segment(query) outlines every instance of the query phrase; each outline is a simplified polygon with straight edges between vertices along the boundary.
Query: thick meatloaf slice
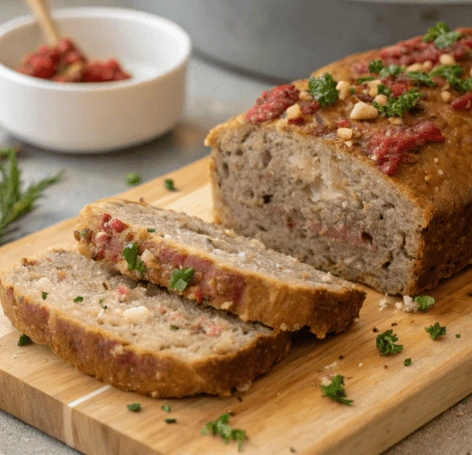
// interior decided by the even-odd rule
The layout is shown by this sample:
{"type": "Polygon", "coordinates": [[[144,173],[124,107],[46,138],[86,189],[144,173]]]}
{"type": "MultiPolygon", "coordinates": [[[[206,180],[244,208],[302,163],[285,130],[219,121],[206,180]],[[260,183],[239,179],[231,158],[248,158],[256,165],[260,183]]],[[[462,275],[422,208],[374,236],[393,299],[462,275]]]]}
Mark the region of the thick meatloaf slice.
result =
{"type": "Polygon", "coordinates": [[[170,293],[156,286],[137,282],[121,275],[102,264],[93,261],[74,252],[55,250],[34,259],[27,259],[1,276],[0,295],[5,314],[16,328],[31,337],[33,341],[50,346],[57,355],[85,373],[125,390],[138,392],[156,397],[181,397],[204,393],[226,396],[235,387],[244,384],[265,372],[288,352],[290,341],[289,334],[272,330],[260,324],[244,322],[230,314],[194,304],[183,297],[170,293]]]}
{"type": "Polygon", "coordinates": [[[364,283],[381,292],[415,295],[457,272],[472,262],[472,90],[471,67],[472,31],[462,28],[459,40],[443,49],[418,37],[384,49],[351,56],[318,71],[311,78],[275,88],[264,93],[250,110],[213,129],[205,141],[212,149],[211,173],[215,216],[217,221],[243,235],[259,239],[267,246],[343,278],[364,283]],[[332,98],[323,97],[329,91],[332,98]]]}
{"type": "Polygon", "coordinates": [[[267,249],[258,241],[236,236],[233,232],[182,213],[161,209],[145,204],[119,200],[105,200],[88,205],[81,211],[79,224],[75,233],[79,252],[93,259],[104,261],[118,271],[135,279],[144,279],[169,288],[199,303],[204,303],[239,315],[243,320],[260,322],[274,328],[291,331],[307,326],[321,339],[329,332],[342,332],[357,317],[366,294],[360,288],[326,273],[320,272],[288,256],[267,249]],[[187,281],[173,288],[171,284],[173,273],[192,268],[193,274],[187,281]],[[133,248],[135,255],[131,265],[129,254],[133,248]]]}

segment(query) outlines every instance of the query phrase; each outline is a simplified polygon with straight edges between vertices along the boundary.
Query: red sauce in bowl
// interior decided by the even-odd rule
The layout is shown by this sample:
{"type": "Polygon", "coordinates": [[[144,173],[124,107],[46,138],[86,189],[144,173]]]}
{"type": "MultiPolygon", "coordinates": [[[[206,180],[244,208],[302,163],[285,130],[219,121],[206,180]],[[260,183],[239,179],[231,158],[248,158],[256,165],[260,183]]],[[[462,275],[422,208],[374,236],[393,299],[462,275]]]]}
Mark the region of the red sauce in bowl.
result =
{"type": "Polygon", "coordinates": [[[54,46],[43,45],[35,51],[26,55],[21,64],[16,70],[21,73],[38,78],[52,80],[58,82],[105,82],[129,79],[131,75],[122,69],[118,61],[113,58],[104,61],[98,60],[90,60],[81,52],[70,38],[63,38],[54,46]]]}

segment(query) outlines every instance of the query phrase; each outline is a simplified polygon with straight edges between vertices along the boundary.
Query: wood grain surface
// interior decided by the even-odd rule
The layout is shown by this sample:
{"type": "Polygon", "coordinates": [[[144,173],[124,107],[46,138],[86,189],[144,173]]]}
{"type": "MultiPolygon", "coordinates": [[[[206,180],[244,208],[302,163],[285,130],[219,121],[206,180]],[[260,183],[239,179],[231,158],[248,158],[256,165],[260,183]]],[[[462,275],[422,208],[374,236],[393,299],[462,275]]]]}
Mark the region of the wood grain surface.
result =
{"type": "MultiPolygon", "coordinates": [[[[57,358],[47,347],[38,345],[17,347],[19,334],[0,312],[0,408],[14,415],[82,452],[93,454],[216,454],[237,453],[236,443],[225,444],[219,438],[200,434],[205,424],[228,411],[234,413],[229,424],[246,430],[248,437],[243,446],[243,454],[375,454],[381,452],[472,392],[472,272],[471,268],[444,282],[428,294],[435,296],[436,304],[426,313],[404,313],[391,306],[379,312],[379,302],[384,296],[370,290],[359,319],[347,333],[318,341],[308,334],[297,335],[290,355],[252,385],[249,391],[225,399],[203,396],[186,399],[159,400],[120,391],[78,372],[57,358]],[[348,398],[355,400],[351,408],[321,396],[320,381],[332,374],[343,374],[348,398]],[[376,349],[374,327],[381,332],[392,328],[405,348],[399,355],[381,357],[376,349]],[[447,327],[447,336],[434,342],[423,328],[437,322],[447,327]],[[141,402],[142,412],[134,413],[127,410],[127,403],[141,402]],[[160,410],[163,403],[171,406],[171,414],[160,410]],[[177,418],[177,424],[165,424],[165,418],[177,418]],[[404,367],[404,358],[412,358],[412,366],[404,367]]],[[[211,220],[211,199],[207,173],[208,159],[204,159],[174,173],[133,189],[121,196],[134,200],[141,198],[160,207],[171,208],[211,220]],[[164,178],[173,178],[179,191],[169,192],[163,186],[164,178]]],[[[73,247],[73,228],[76,220],[68,220],[0,248],[1,267],[10,266],[21,258],[51,247],[73,247]]]]}

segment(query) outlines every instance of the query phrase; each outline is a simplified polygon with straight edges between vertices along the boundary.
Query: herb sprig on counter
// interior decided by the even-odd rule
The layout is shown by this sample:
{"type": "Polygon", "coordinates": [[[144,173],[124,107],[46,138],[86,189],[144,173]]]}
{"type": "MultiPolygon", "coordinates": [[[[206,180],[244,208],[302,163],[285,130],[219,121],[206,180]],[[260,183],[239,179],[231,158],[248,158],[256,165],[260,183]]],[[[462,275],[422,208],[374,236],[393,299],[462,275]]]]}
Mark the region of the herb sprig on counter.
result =
{"type": "Polygon", "coordinates": [[[323,392],[323,396],[329,397],[333,400],[347,405],[352,407],[353,400],[348,400],[346,397],[346,393],[344,387],[344,377],[339,374],[332,378],[331,384],[327,385],[320,385],[323,392]]]}
{"type": "Polygon", "coordinates": [[[444,326],[440,326],[439,322],[434,323],[436,324],[429,326],[431,327],[425,327],[425,331],[430,335],[431,339],[436,340],[440,337],[446,335],[446,327],[444,326]]]}
{"type": "Polygon", "coordinates": [[[461,38],[462,34],[456,31],[451,31],[449,27],[446,22],[439,22],[434,26],[429,28],[427,33],[422,40],[425,42],[430,42],[434,41],[435,46],[440,49],[448,47],[461,38]]]}
{"type": "Polygon", "coordinates": [[[376,339],[376,345],[377,349],[381,355],[388,355],[397,354],[403,350],[403,345],[398,345],[394,343],[399,340],[398,339],[397,335],[393,334],[393,330],[390,329],[378,335],[376,339]]]}
{"type": "Polygon", "coordinates": [[[0,158],[6,158],[6,163],[0,162],[0,173],[1,177],[0,186],[0,242],[1,244],[12,223],[16,221],[25,214],[33,209],[36,201],[44,190],[51,185],[58,183],[62,177],[62,173],[58,173],[56,176],[42,180],[35,184],[30,185],[25,191],[22,191],[21,172],[18,166],[16,151],[11,149],[0,151],[0,158]]]}
{"type": "Polygon", "coordinates": [[[203,435],[207,434],[209,431],[213,436],[218,435],[221,437],[226,444],[232,440],[237,441],[238,445],[238,451],[242,451],[242,444],[243,440],[247,438],[245,430],[239,429],[233,429],[228,423],[231,414],[227,413],[222,415],[215,421],[208,422],[203,429],[201,433],[203,435]]]}
{"type": "Polygon", "coordinates": [[[21,334],[23,335],[20,335],[17,345],[21,347],[24,346],[28,345],[33,343],[33,342],[30,337],[25,334],[21,334]]]}
{"type": "Polygon", "coordinates": [[[417,303],[419,311],[425,311],[430,307],[435,304],[435,299],[432,297],[426,295],[424,296],[417,296],[413,299],[417,303]]]}

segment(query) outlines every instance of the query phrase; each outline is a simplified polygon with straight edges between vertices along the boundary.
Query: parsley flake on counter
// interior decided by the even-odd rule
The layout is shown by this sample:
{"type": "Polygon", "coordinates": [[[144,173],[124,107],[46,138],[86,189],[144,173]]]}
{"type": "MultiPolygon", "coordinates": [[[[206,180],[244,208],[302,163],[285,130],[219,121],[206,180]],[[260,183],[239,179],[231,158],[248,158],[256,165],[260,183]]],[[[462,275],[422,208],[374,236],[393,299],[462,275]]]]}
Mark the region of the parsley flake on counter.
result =
{"type": "Polygon", "coordinates": [[[430,307],[435,304],[435,299],[432,297],[426,295],[424,296],[417,296],[413,299],[417,303],[419,311],[425,311],[430,307]]]}
{"type": "Polygon", "coordinates": [[[164,181],[164,185],[167,190],[172,191],[176,191],[175,185],[174,184],[174,180],[172,179],[165,179],[164,181]]]}
{"type": "Polygon", "coordinates": [[[435,46],[440,49],[448,47],[461,38],[462,34],[456,31],[451,31],[449,27],[446,22],[439,22],[434,26],[429,28],[427,33],[423,39],[425,42],[429,42],[434,41],[435,46]]]}
{"type": "Polygon", "coordinates": [[[393,334],[393,330],[391,329],[384,332],[377,336],[376,341],[376,345],[377,349],[381,355],[390,355],[397,354],[403,350],[403,345],[398,345],[394,343],[398,340],[397,334],[393,334]]]}
{"type": "Polygon", "coordinates": [[[222,415],[215,421],[208,422],[203,429],[201,433],[202,435],[206,435],[208,431],[214,436],[219,435],[223,440],[226,444],[232,440],[237,441],[238,445],[238,451],[242,451],[242,443],[244,439],[247,439],[246,432],[240,429],[234,429],[228,424],[230,415],[231,414],[227,413],[222,415]]]}
{"type": "Polygon", "coordinates": [[[139,403],[132,403],[127,405],[128,410],[132,412],[137,412],[141,410],[141,404],[139,403]]]}
{"type": "Polygon", "coordinates": [[[130,186],[134,186],[138,185],[141,181],[141,175],[135,172],[130,172],[126,174],[126,183],[130,186]]]}
{"type": "Polygon", "coordinates": [[[177,423],[177,419],[173,418],[169,418],[164,420],[166,422],[164,423],[171,424],[177,423]]]}
{"type": "Polygon", "coordinates": [[[429,333],[431,338],[431,339],[436,340],[440,337],[446,335],[446,327],[444,326],[445,327],[440,326],[439,322],[434,323],[436,324],[429,326],[431,327],[425,327],[425,331],[429,333]]]}
{"type": "Polygon", "coordinates": [[[404,366],[410,366],[412,362],[411,358],[406,358],[404,361],[404,366]]]}
{"type": "Polygon", "coordinates": [[[411,72],[407,72],[405,75],[407,78],[412,79],[421,84],[424,84],[430,87],[433,87],[437,85],[433,80],[431,76],[431,75],[426,72],[420,71],[413,71],[411,72]]]}
{"type": "Polygon", "coordinates": [[[147,228],[147,232],[151,233],[155,233],[156,231],[156,229],[152,228],[147,228]]]}
{"type": "Polygon", "coordinates": [[[176,331],[180,328],[174,325],[170,325],[170,330],[175,331],[176,331]]]}
{"type": "Polygon", "coordinates": [[[46,299],[48,295],[48,293],[43,291],[41,295],[42,299],[45,300],[46,300],[46,299]]]}
{"type": "Polygon", "coordinates": [[[162,404],[161,409],[164,411],[168,413],[172,412],[171,411],[171,407],[168,405],[163,405],[162,404]]]}
{"type": "Polygon", "coordinates": [[[310,93],[311,93],[316,101],[323,107],[325,107],[336,102],[339,96],[339,92],[336,88],[337,82],[333,79],[332,74],[326,73],[321,76],[317,78],[313,77],[310,78],[308,84],[310,93]]]}
{"type": "Polygon", "coordinates": [[[190,283],[192,281],[195,270],[192,268],[184,268],[182,269],[176,269],[172,272],[169,284],[170,289],[176,289],[182,293],[190,283]]]}
{"type": "Polygon", "coordinates": [[[383,65],[381,60],[379,59],[375,60],[373,60],[369,62],[368,67],[369,72],[378,74],[383,69],[383,65]]]}
{"type": "Polygon", "coordinates": [[[21,334],[23,335],[20,335],[17,345],[21,347],[22,346],[28,345],[33,343],[33,342],[30,337],[25,334],[21,334]]]}
{"type": "Polygon", "coordinates": [[[107,305],[103,305],[104,299],[100,299],[99,301],[99,305],[103,308],[102,309],[106,310],[108,307],[107,305]]]}
{"type": "Polygon", "coordinates": [[[454,336],[457,338],[461,338],[461,335],[462,334],[458,333],[454,336]]]}
{"type": "Polygon", "coordinates": [[[59,182],[62,177],[62,172],[53,177],[42,180],[35,184],[31,184],[25,191],[22,191],[21,172],[18,166],[16,149],[9,149],[7,150],[0,150],[0,158],[6,158],[7,162],[5,164],[0,161],[0,244],[3,240],[3,237],[9,233],[8,227],[28,212],[33,209],[37,200],[45,189],[50,186],[59,182]]]}
{"type": "Polygon", "coordinates": [[[81,302],[83,301],[83,297],[82,296],[78,296],[73,300],[75,304],[76,303],[81,302]]]}
{"type": "Polygon", "coordinates": [[[419,90],[415,88],[407,91],[400,95],[398,98],[392,97],[388,99],[386,105],[381,105],[375,101],[371,104],[378,109],[380,114],[389,117],[397,116],[401,117],[405,111],[406,112],[412,109],[423,95],[423,94],[418,91],[419,90]]]}
{"type": "Polygon", "coordinates": [[[320,385],[323,392],[323,396],[329,397],[333,400],[347,405],[352,407],[353,400],[348,400],[346,397],[346,393],[344,387],[344,377],[339,374],[332,378],[331,384],[327,385],[320,385]]]}

